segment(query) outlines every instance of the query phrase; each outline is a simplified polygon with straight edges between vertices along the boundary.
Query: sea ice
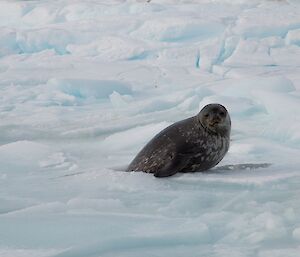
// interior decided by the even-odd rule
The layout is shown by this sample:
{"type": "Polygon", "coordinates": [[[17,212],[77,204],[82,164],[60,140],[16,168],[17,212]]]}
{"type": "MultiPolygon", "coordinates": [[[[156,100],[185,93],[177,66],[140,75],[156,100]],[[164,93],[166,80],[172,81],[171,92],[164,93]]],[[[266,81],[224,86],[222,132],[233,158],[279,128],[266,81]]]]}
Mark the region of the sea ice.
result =
{"type": "Polygon", "coordinates": [[[272,0],[253,1],[241,0],[112,0],[11,1],[2,0],[0,6],[0,257],[97,257],[169,256],[246,257],[299,257],[300,227],[300,121],[298,112],[300,105],[300,33],[300,3],[295,0],[276,1],[272,0]],[[228,108],[232,121],[231,146],[228,153],[219,165],[208,172],[179,174],[166,179],[159,179],[141,172],[124,172],[127,166],[141,148],[157,133],[174,122],[194,116],[206,103],[219,102],[228,108]]]}

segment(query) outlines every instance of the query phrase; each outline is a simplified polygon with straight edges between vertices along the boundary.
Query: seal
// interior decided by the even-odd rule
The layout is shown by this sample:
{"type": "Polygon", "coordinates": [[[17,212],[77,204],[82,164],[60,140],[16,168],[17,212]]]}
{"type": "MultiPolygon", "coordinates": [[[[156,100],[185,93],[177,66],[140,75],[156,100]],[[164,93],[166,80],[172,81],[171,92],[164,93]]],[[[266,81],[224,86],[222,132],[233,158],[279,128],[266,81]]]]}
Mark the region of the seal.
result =
{"type": "Polygon", "coordinates": [[[165,177],[173,175],[179,172],[201,172],[210,169],[219,163],[228,151],[230,142],[231,120],[229,114],[223,105],[214,103],[206,105],[197,115],[177,122],[171,125],[160,132],[151,140],[146,145],[137,155],[127,168],[127,171],[141,171],[149,173],[153,173],[155,177],[165,177]]]}

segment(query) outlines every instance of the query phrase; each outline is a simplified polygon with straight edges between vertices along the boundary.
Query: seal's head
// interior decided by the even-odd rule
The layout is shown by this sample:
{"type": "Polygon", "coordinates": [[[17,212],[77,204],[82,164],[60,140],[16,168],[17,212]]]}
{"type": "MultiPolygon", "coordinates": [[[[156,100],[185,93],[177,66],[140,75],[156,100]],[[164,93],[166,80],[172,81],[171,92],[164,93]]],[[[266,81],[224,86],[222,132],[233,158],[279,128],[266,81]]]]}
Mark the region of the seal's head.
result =
{"type": "Polygon", "coordinates": [[[229,137],[231,126],[231,122],[229,114],[224,106],[220,104],[214,104],[209,104],[204,107],[197,116],[200,123],[203,127],[211,132],[224,136],[228,135],[229,137]]]}

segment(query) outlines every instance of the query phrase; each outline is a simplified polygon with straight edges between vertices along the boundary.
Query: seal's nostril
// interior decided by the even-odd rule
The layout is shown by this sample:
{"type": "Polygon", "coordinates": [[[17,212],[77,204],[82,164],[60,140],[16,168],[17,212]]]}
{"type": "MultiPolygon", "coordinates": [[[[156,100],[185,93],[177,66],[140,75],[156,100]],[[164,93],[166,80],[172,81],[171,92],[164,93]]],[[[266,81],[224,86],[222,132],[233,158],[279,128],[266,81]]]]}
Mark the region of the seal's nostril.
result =
{"type": "Polygon", "coordinates": [[[221,122],[221,118],[219,116],[215,116],[212,120],[213,123],[220,123],[221,122]]]}

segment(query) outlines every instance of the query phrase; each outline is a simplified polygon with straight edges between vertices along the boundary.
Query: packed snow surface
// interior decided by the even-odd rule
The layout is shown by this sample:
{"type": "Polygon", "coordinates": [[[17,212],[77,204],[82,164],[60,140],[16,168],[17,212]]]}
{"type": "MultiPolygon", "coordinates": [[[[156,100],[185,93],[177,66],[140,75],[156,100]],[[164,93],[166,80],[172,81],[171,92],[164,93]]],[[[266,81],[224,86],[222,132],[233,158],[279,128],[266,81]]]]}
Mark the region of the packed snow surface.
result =
{"type": "Polygon", "coordinates": [[[300,1],[213,0],[84,0],[2,1],[0,3],[0,257],[139,257],[144,256],[167,257],[300,257],[300,1]],[[206,173],[179,174],[166,179],[156,179],[151,174],[123,172],[125,168],[145,143],[161,130],[173,122],[195,115],[206,103],[219,102],[228,108],[232,121],[232,136],[230,150],[222,162],[214,169],[206,173]]]}

